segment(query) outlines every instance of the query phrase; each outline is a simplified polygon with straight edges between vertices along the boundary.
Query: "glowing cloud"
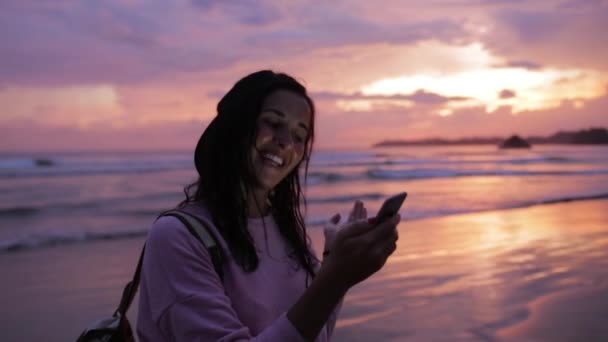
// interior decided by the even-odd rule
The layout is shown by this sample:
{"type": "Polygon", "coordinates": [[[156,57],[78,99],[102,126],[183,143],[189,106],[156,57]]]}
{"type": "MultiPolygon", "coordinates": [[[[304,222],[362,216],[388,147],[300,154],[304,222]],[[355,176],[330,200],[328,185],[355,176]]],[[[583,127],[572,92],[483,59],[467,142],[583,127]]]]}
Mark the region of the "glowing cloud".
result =
{"type": "Polygon", "coordinates": [[[108,85],[99,85],[95,86],[79,86],[52,88],[16,87],[9,87],[0,92],[0,101],[3,107],[3,114],[0,118],[0,122],[16,118],[25,119],[31,119],[41,122],[52,124],[68,124],[84,128],[92,122],[112,119],[113,123],[118,123],[117,119],[121,116],[121,110],[117,93],[113,87],[108,85]]]}
{"type": "Polygon", "coordinates": [[[505,63],[498,57],[493,55],[477,42],[463,47],[446,46],[440,49],[436,49],[433,53],[446,53],[449,59],[462,66],[462,70],[447,72],[435,72],[431,71],[411,72],[405,75],[378,80],[362,87],[361,92],[366,95],[385,95],[410,94],[422,89],[445,96],[454,97],[469,97],[470,101],[449,102],[445,106],[449,108],[458,108],[483,105],[490,112],[502,106],[510,106],[513,113],[558,107],[565,100],[583,100],[599,97],[604,93],[608,75],[581,69],[534,69],[523,67],[496,67],[505,63]],[[509,97],[500,96],[504,89],[509,89],[516,95],[509,97]],[[467,63],[457,63],[466,59],[467,63]]]}

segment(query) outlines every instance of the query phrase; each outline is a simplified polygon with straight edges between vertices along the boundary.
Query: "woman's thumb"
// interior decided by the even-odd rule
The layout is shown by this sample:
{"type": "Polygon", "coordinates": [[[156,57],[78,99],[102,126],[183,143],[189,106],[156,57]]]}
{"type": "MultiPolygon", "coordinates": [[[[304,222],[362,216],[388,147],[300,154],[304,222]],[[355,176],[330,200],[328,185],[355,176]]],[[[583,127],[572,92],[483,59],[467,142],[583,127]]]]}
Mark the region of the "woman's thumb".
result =
{"type": "Polygon", "coordinates": [[[337,225],[339,222],[341,218],[341,215],[338,213],[335,214],[335,215],[330,218],[329,222],[332,224],[337,225]]]}

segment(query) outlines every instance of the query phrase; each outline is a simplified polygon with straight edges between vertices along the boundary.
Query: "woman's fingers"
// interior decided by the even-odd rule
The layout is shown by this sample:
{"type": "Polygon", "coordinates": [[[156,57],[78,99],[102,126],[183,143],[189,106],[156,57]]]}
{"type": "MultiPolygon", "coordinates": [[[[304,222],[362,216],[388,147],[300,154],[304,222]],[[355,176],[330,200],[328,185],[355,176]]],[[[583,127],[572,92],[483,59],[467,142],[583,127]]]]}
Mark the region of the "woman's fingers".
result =
{"type": "Polygon", "coordinates": [[[383,254],[385,258],[387,258],[391,255],[393,254],[397,247],[396,243],[395,242],[391,242],[386,244],[383,249],[383,254]]]}
{"type": "Polygon", "coordinates": [[[374,225],[370,223],[366,220],[356,220],[343,225],[339,232],[344,238],[352,238],[359,235],[364,234],[371,231],[371,230],[375,229],[374,225]]]}
{"type": "Polygon", "coordinates": [[[350,222],[362,219],[367,217],[367,210],[363,202],[359,200],[356,200],[349,214],[348,221],[349,222],[350,222]]]}
{"type": "Polygon", "coordinates": [[[374,264],[376,269],[380,269],[386,262],[388,258],[396,249],[396,243],[392,241],[386,241],[376,245],[371,249],[370,257],[374,264]]]}
{"type": "Polygon", "coordinates": [[[400,215],[398,214],[387,219],[383,222],[375,226],[373,230],[370,230],[369,234],[366,235],[367,242],[370,246],[374,246],[385,241],[396,241],[398,235],[396,227],[400,220],[400,215]]]}
{"type": "Polygon", "coordinates": [[[361,243],[370,246],[377,245],[378,241],[395,240],[394,236],[396,233],[396,226],[400,220],[400,215],[398,214],[389,218],[380,224],[371,223],[367,220],[363,219],[351,222],[344,225],[339,232],[343,239],[362,238],[361,243]]]}
{"type": "Polygon", "coordinates": [[[384,235],[393,231],[396,227],[400,221],[401,218],[399,214],[396,214],[386,219],[379,224],[377,223],[376,222],[377,228],[375,231],[378,235],[384,235]]]}
{"type": "Polygon", "coordinates": [[[329,222],[332,224],[337,225],[339,222],[341,218],[341,215],[338,213],[335,214],[335,215],[330,218],[329,222]]]}
{"type": "Polygon", "coordinates": [[[357,214],[361,202],[358,199],[353,205],[353,207],[350,212],[349,214],[348,221],[351,222],[357,219],[357,214]]]}
{"type": "Polygon", "coordinates": [[[357,219],[363,219],[367,218],[367,210],[363,202],[360,202],[360,205],[357,212],[357,219]]]}
{"type": "Polygon", "coordinates": [[[398,234],[397,234],[395,229],[393,233],[392,231],[389,236],[385,237],[384,236],[382,240],[378,240],[369,247],[375,250],[375,257],[380,264],[383,265],[387,258],[392,254],[393,254],[397,247],[398,234]]]}
{"type": "Polygon", "coordinates": [[[341,216],[338,212],[329,219],[328,224],[325,225],[324,230],[325,243],[324,246],[324,252],[329,251],[334,242],[337,235],[338,229],[338,224],[340,220],[341,216]]]}

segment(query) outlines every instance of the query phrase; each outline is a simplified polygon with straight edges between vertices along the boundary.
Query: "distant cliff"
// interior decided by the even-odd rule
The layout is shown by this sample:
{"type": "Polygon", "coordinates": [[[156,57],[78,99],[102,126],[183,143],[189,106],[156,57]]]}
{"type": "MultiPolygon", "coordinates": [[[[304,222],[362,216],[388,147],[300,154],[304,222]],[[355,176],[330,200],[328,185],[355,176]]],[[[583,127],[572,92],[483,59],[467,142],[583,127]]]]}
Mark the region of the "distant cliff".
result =
{"type": "Polygon", "coordinates": [[[591,129],[572,132],[559,132],[545,138],[536,138],[532,137],[527,140],[534,144],[542,143],[565,144],[608,144],[608,130],[604,128],[589,128],[591,129]]]}
{"type": "MultiPolygon", "coordinates": [[[[547,137],[528,137],[524,139],[531,144],[608,144],[608,130],[604,128],[591,128],[589,129],[572,132],[559,132],[547,137]]],[[[451,139],[434,138],[415,140],[388,140],[382,141],[373,145],[375,147],[398,146],[419,146],[452,145],[486,145],[484,144],[498,145],[505,141],[505,138],[495,137],[469,137],[471,138],[451,139]]]]}

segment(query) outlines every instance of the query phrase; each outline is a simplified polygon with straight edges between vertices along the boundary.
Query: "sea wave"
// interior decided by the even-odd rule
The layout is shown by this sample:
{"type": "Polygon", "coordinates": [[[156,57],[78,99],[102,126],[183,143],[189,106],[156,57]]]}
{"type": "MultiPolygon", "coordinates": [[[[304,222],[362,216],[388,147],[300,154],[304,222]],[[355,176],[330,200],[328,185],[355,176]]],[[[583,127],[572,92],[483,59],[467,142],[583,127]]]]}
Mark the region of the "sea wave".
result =
{"type": "Polygon", "coordinates": [[[500,165],[510,164],[515,165],[542,164],[562,164],[585,163],[590,163],[597,162],[596,160],[588,159],[579,159],[555,156],[548,156],[546,157],[516,158],[498,158],[476,159],[389,159],[377,164],[394,165],[473,165],[480,164],[489,165],[493,164],[500,165]]]}
{"type": "Polygon", "coordinates": [[[85,201],[74,203],[61,203],[45,204],[26,206],[22,206],[6,207],[0,208],[0,218],[9,218],[33,216],[49,212],[54,210],[71,211],[82,209],[92,209],[103,208],[104,205],[113,201],[111,200],[96,200],[94,201],[85,201]]]}
{"type": "Polygon", "coordinates": [[[343,173],[329,172],[311,172],[307,174],[306,184],[311,185],[326,183],[333,183],[348,180],[352,178],[343,173]]]}
{"type": "Polygon", "coordinates": [[[4,217],[9,216],[13,217],[30,216],[35,214],[39,212],[41,208],[35,207],[22,206],[18,206],[16,207],[0,208],[0,217],[4,217]]]}
{"type": "MultiPolygon", "coordinates": [[[[59,232],[32,235],[14,239],[0,241],[0,253],[6,253],[63,245],[104,240],[116,240],[143,237],[147,235],[148,229],[134,229],[129,230],[106,232],[73,232],[57,233],[59,232]]],[[[592,200],[603,200],[608,199],[608,193],[601,193],[599,194],[594,194],[545,199],[537,201],[531,201],[507,204],[500,207],[483,209],[468,210],[464,209],[442,210],[432,210],[420,212],[404,212],[402,216],[402,221],[411,221],[430,218],[491,211],[506,210],[561,203],[592,200]]],[[[328,222],[329,217],[314,217],[306,219],[306,225],[311,228],[320,228],[328,222]]],[[[149,216],[157,215],[158,211],[146,211],[145,214],[149,216]]]]}
{"type": "Polygon", "coordinates": [[[67,176],[106,174],[117,174],[144,173],[193,168],[192,161],[188,158],[154,157],[130,159],[126,157],[121,158],[93,158],[89,159],[81,158],[77,159],[71,158],[4,158],[0,159],[0,178],[41,177],[67,176]]]}
{"type": "Polygon", "coordinates": [[[86,242],[105,240],[116,240],[129,238],[142,237],[146,235],[148,230],[143,230],[118,231],[114,232],[88,232],[54,233],[48,233],[40,235],[34,235],[8,240],[0,241],[0,253],[13,252],[40,248],[86,242]]]}
{"type": "Polygon", "coordinates": [[[549,199],[533,202],[531,202],[527,205],[523,205],[525,206],[544,205],[562,203],[571,202],[576,201],[589,200],[608,199],[608,193],[602,193],[604,194],[599,194],[579,196],[564,197],[560,198],[553,199],[549,199]]]}
{"type": "Polygon", "coordinates": [[[411,169],[397,170],[377,168],[368,170],[366,174],[370,179],[391,180],[407,180],[420,179],[441,178],[464,177],[487,176],[558,176],[593,175],[608,174],[608,169],[580,170],[549,170],[539,171],[517,170],[460,170],[438,169],[411,169]]]}
{"type": "Polygon", "coordinates": [[[144,194],[136,196],[126,197],[113,197],[82,201],[75,201],[77,200],[63,202],[43,203],[36,205],[0,207],[0,219],[5,218],[25,217],[56,212],[73,212],[83,210],[101,210],[108,211],[108,214],[143,216],[147,216],[151,217],[160,213],[162,209],[152,208],[154,209],[135,209],[131,210],[122,208],[133,202],[139,202],[152,200],[164,200],[169,207],[172,203],[177,203],[183,199],[183,195],[178,192],[165,192],[167,193],[149,194],[144,194]],[[115,210],[112,208],[120,208],[115,210]]]}
{"type": "Polygon", "coordinates": [[[481,159],[462,159],[420,158],[399,156],[399,157],[384,156],[383,158],[379,158],[355,160],[339,160],[321,163],[319,162],[310,164],[314,167],[344,167],[367,166],[400,165],[474,165],[487,164],[506,165],[550,164],[592,163],[595,160],[587,160],[556,156],[521,158],[500,158],[500,157],[481,159]]]}
{"type": "Polygon", "coordinates": [[[316,166],[331,166],[353,164],[365,163],[376,158],[382,157],[386,156],[384,154],[372,153],[350,152],[334,152],[327,151],[323,152],[319,152],[312,155],[311,161],[311,165],[316,166]]]}
{"type": "Polygon", "coordinates": [[[386,197],[383,193],[365,193],[363,194],[352,195],[329,197],[314,197],[307,199],[307,203],[348,203],[353,202],[357,200],[377,200],[382,199],[386,197]]]}
{"type": "MultiPolygon", "coordinates": [[[[533,165],[592,164],[604,161],[592,158],[563,156],[558,154],[526,157],[508,156],[492,154],[492,157],[477,157],[473,159],[454,159],[439,155],[423,158],[407,155],[392,155],[369,153],[334,153],[320,152],[311,162],[310,184],[329,183],[348,179],[342,170],[346,167],[361,167],[374,170],[399,165],[423,168],[444,169],[449,170],[455,167],[464,166],[474,169],[484,169],[506,165],[533,165]]],[[[0,178],[71,176],[85,175],[146,173],[179,170],[194,170],[191,155],[177,154],[127,156],[126,155],[110,156],[103,155],[79,156],[0,157],[0,178]]]]}

